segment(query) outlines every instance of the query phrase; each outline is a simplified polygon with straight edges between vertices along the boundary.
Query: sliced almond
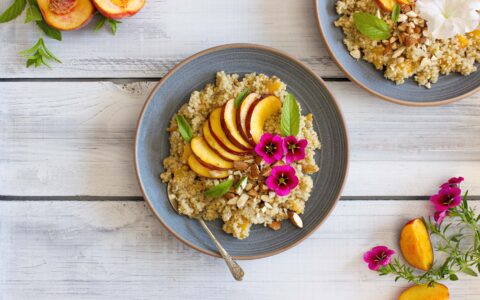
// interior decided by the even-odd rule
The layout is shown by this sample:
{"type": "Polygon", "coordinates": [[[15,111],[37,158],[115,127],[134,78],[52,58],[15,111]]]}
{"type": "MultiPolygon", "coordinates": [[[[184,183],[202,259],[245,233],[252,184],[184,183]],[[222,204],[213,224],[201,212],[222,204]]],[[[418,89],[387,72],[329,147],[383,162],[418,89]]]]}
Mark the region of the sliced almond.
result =
{"type": "Polygon", "coordinates": [[[262,171],[261,174],[263,177],[267,177],[271,175],[272,169],[270,166],[265,167],[262,171]]]}
{"type": "Polygon", "coordinates": [[[252,189],[248,191],[247,194],[253,197],[254,197],[258,196],[258,192],[252,189]]]}
{"type": "Polygon", "coordinates": [[[233,164],[233,168],[237,170],[247,170],[249,166],[249,164],[243,161],[234,161],[233,164]]]}
{"type": "Polygon", "coordinates": [[[289,210],[288,212],[288,216],[292,224],[299,228],[303,228],[303,222],[301,218],[296,212],[289,210]]]}
{"type": "Polygon", "coordinates": [[[277,221],[274,221],[269,224],[268,225],[269,228],[276,231],[281,229],[281,222],[277,221]]]}
{"type": "Polygon", "coordinates": [[[246,194],[243,194],[238,198],[237,203],[236,202],[238,208],[243,208],[248,200],[249,198],[250,197],[246,194]]]}
{"type": "Polygon", "coordinates": [[[248,178],[253,180],[258,179],[259,175],[260,175],[260,171],[257,165],[256,166],[255,164],[250,167],[250,171],[248,175],[248,178]]]}
{"type": "Polygon", "coordinates": [[[237,196],[233,193],[229,192],[227,193],[223,196],[227,199],[231,199],[236,197],[237,196]]]}

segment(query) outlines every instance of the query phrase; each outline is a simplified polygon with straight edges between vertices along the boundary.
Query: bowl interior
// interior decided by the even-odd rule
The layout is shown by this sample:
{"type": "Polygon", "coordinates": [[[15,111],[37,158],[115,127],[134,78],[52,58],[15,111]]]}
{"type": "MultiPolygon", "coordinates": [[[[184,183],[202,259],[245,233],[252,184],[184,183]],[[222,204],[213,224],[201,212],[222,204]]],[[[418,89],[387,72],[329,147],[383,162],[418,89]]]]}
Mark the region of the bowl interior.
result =
{"type": "Polygon", "coordinates": [[[224,233],[221,228],[222,222],[210,222],[209,226],[225,248],[234,256],[245,259],[263,257],[280,252],[300,241],[317,227],[334,206],[339,196],[346,174],[348,155],[346,132],[341,115],[334,100],[321,81],[303,66],[282,54],[258,47],[250,46],[237,47],[229,46],[207,51],[188,60],[165,78],[153,93],[146,105],[137,130],[136,147],[136,160],[138,176],[144,194],[162,223],[179,238],[191,246],[208,254],[216,255],[216,248],[203,231],[197,221],[176,214],[168,203],[165,184],[160,181],[159,175],[163,170],[162,161],[169,153],[168,133],[166,129],[172,116],[188,99],[192,91],[201,89],[208,83],[214,83],[216,71],[243,74],[253,72],[277,76],[288,85],[288,90],[294,94],[300,103],[304,113],[313,113],[315,125],[323,147],[316,158],[321,170],[314,176],[314,187],[311,198],[307,203],[305,213],[302,217],[305,226],[303,230],[296,229],[288,222],[284,222],[281,230],[275,232],[262,226],[253,226],[250,237],[240,241],[224,233]]]}
{"type": "Polygon", "coordinates": [[[476,91],[480,86],[480,72],[476,72],[468,76],[462,76],[457,73],[439,77],[438,83],[432,84],[432,88],[428,89],[420,86],[412,79],[407,80],[404,85],[397,85],[393,82],[385,78],[382,71],[376,70],[373,65],[363,60],[358,61],[351,56],[343,42],[344,35],[341,29],[336,27],[334,23],[339,17],[335,10],[335,6],[336,0],[316,0],[316,5],[320,28],[333,57],[349,76],[367,89],[389,100],[407,102],[403,104],[422,105],[433,105],[451,101],[476,91]]]}

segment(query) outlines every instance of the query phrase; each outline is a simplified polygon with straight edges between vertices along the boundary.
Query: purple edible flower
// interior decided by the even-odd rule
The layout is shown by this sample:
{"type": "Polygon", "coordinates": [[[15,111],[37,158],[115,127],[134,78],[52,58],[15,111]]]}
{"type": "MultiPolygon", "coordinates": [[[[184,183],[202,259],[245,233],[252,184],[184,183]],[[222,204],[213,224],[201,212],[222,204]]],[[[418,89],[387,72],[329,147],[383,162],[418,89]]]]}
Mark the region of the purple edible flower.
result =
{"type": "Polygon", "coordinates": [[[268,164],[272,164],[282,159],[284,153],[282,143],[283,145],[283,139],[278,135],[273,135],[269,133],[264,133],[255,148],[255,152],[268,164]]]}
{"type": "Polygon", "coordinates": [[[391,262],[391,258],[395,253],[396,252],[392,250],[385,246],[376,246],[369,251],[365,253],[363,258],[366,263],[367,263],[370,270],[377,271],[383,266],[387,266],[391,262]]]}
{"type": "Polygon", "coordinates": [[[289,136],[284,138],[283,143],[283,149],[286,154],[286,163],[289,164],[295,161],[297,161],[301,160],[305,158],[305,149],[308,143],[306,139],[296,140],[298,139],[294,136],[289,136]]]}
{"type": "Polygon", "coordinates": [[[434,206],[436,211],[439,212],[445,211],[456,206],[460,205],[462,200],[460,195],[462,191],[456,187],[447,187],[441,189],[438,194],[436,194],[430,197],[430,200],[434,206]]]}
{"type": "Polygon", "coordinates": [[[291,190],[295,188],[298,185],[299,181],[294,168],[288,165],[281,166],[276,166],[272,168],[271,175],[267,178],[266,183],[269,189],[273,190],[277,195],[281,196],[285,196],[289,194],[291,190]]]}
{"type": "Polygon", "coordinates": [[[448,216],[448,210],[443,210],[445,211],[439,211],[435,212],[434,217],[434,219],[438,225],[440,225],[445,217],[448,216]]]}
{"type": "Polygon", "coordinates": [[[460,183],[464,181],[464,178],[462,177],[453,177],[449,179],[448,182],[445,183],[440,186],[441,189],[449,187],[454,188],[452,187],[457,187],[461,184],[460,183]]]}

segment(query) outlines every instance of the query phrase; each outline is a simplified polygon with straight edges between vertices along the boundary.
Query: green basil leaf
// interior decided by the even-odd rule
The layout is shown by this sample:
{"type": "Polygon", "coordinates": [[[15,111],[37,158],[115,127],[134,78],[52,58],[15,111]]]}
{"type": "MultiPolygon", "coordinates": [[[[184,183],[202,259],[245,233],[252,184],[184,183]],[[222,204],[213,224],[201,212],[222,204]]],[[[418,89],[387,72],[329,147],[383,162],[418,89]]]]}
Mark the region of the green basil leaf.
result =
{"type": "Polygon", "coordinates": [[[46,23],[42,20],[43,21],[37,21],[36,23],[39,28],[49,37],[56,40],[61,41],[62,39],[62,35],[60,31],[56,29],[51,27],[46,23]]]}
{"type": "Polygon", "coordinates": [[[396,3],[393,9],[391,17],[393,22],[397,23],[400,15],[400,6],[397,4],[396,3]]]}
{"type": "Polygon", "coordinates": [[[18,17],[22,13],[26,6],[26,0],[15,0],[10,7],[7,8],[0,16],[0,23],[3,23],[8,22],[18,17]]]}
{"type": "Polygon", "coordinates": [[[226,194],[230,189],[233,183],[233,179],[229,179],[211,188],[207,191],[205,193],[206,196],[211,197],[220,197],[226,194]]]}
{"type": "Polygon", "coordinates": [[[284,136],[295,136],[299,133],[300,121],[300,107],[298,103],[295,99],[293,95],[287,92],[282,108],[281,117],[281,131],[284,136]]]}
{"type": "Polygon", "coordinates": [[[41,21],[43,18],[41,13],[39,9],[36,5],[32,5],[34,6],[31,6],[27,9],[26,14],[25,23],[29,23],[33,21],[41,21]]]}
{"type": "Polygon", "coordinates": [[[371,14],[366,13],[362,12],[358,12],[353,15],[353,19],[356,26],[357,30],[366,36],[372,39],[377,40],[384,40],[390,37],[391,28],[386,22],[379,18],[371,14]]]}
{"type": "Polygon", "coordinates": [[[246,97],[250,92],[251,91],[247,88],[245,88],[236,98],[234,102],[234,106],[235,108],[239,108],[241,104],[246,97]]]}
{"type": "Polygon", "coordinates": [[[176,120],[178,127],[179,131],[182,137],[186,142],[190,142],[193,137],[193,131],[189,124],[183,115],[178,115],[176,116],[176,120]]]}

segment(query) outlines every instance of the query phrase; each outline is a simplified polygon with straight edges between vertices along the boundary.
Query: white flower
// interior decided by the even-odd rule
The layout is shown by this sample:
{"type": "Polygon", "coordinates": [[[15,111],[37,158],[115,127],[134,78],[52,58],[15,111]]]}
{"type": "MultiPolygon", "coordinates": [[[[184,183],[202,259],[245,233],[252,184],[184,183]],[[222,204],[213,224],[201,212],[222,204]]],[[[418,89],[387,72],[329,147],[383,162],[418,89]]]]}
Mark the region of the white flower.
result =
{"type": "Polygon", "coordinates": [[[427,21],[428,29],[433,38],[442,39],[446,39],[475,30],[480,25],[480,14],[476,11],[480,9],[480,0],[417,0],[416,3],[417,10],[421,18],[427,21]]]}

